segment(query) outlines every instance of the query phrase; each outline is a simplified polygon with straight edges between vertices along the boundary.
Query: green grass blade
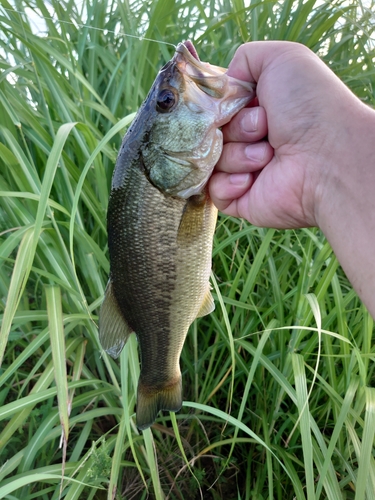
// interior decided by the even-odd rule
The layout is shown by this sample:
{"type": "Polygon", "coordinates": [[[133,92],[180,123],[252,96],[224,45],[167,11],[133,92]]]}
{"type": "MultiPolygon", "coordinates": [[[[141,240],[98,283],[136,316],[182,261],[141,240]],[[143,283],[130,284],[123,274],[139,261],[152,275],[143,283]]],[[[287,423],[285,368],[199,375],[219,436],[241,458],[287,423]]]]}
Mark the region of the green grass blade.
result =
{"type": "Polygon", "coordinates": [[[307,500],[315,500],[313,461],[313,450],[311,436],[310,419],[309,410],[308,399],[306,377],[304,367],[304,361],[302,356],[295,354],[291,354],[296,388],[297,404],[300,415],[300,421],[301,435],[303,450],[304,467],[306,479],[307,500]]]}
{"type": "Polygon", "coordinates": [[[375,389],[371,388],[366,388],[365,391],[366,403],[365,418],[362,442],[360,450],[358,471],[356,489],[355,500],[360,500],[365,498],[370,499],[375,497],[375,486],[373,481],[371,481],[371,476],[370,472],[372,471],[372,477],[374,477],[374,465],[373,451],[375,432],[375,389]]]}
{"type": "Polygon", "coordinates": [[[145,445],[147,462],[150,469],[150,474],[152,482],[154,493],[156,500],[164,500],[164,495],[161,488],[159,475],[158,464],[154,442],[152,435],[151,429],[146,429],[148,430],[143,431],[143,438],[145,445]]]}
{"type": "Polygon", "coordinates": [[[66,366],[65,343],[64,330],[62,317],[61,294],[60,288],[56,286],[47,286],[46,291],[47,310],[49,325],[49,329],[56,385],[60,419],[62,430],[62,442],[65,450],[67,445],[69,433],[69,421],[70,405],[68,395],[67,373],[66,366]]]}
{"type": "Polygon", "coordinates": [[[12,277],[12,286],[9,291],[1,332],[0,337],[0,367],[1,365],[12,321],[20,300],[29,275],[40,235],[48,202],[49,196],[62,150],[66,140],[71,130],[76,124],[72,123],[61,126],[56,136],[54,144],[47,162],[45,174],[41,188],[39,203],[33,232],[29,232],[24,236],[22,248],[20,245],[18,264],[15,268],[15,273],[12,277]]]}
{"type": "Polygon", "coordinates": [[[4,355],[12,322],[24,289],[26,285],[27,277],[27,269],[31,263],[30,262],[30,248],[32,244],[34,233],[33,228],[30,228],[23,237],[19,248],[10,284],[0,332],[0,367],[2,363],[4,355]]]}
{"type": "Polygon", "coordinates": [[[110,478],[109,482],[107,500],[115,500],[117,493],[117,487],[121,465],[121,458],[123,454],[124,443],[126,439],[126,427],[125,410],[124,411],[120,423],[117,434],[115,447],[112,459],[112,465],[110,478]]]}
{"type": "Polygon", "coordinates": [[[346,419],[348,418],[348,414],[358,387],[359,379],[353,379],[348,389],[343,403],[333,432],[330,440],[327,452],[324,457],[324,461],[323,466],[321,470],[318,484],[316,490],[316,497],[320,498],[321,493],[328,469],[331,463],[331,458],[335,448],[338,439],[344,427],[346,419]]]}

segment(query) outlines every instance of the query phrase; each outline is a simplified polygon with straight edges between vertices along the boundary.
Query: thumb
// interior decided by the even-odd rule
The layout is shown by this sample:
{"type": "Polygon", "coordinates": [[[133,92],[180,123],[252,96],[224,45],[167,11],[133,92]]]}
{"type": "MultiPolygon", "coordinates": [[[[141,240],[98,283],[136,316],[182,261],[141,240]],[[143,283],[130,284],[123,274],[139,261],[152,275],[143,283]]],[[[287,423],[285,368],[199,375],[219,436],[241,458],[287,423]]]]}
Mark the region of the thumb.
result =
{"type": "Polygon", "coordinates": [[[241,80],[256,83],[258,82],[262,73],[266,71],[267,67],[275,63],[278,57],[289,52],[293,53],[297,50],[301,50],[311,52],[306,47],[296,42],[278,41],[262,41],[258,42],[251,42],[241,45],[237,50],[228,68],[228,75],[241,80]]]}

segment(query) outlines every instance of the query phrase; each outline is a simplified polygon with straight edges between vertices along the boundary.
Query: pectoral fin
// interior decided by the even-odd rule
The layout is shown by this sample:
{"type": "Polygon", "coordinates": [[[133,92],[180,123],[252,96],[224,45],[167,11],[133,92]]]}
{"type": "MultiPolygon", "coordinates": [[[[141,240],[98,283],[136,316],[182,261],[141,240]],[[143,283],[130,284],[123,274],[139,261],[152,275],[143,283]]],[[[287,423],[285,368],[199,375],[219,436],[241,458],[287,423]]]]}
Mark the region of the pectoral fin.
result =
{"type": "Polygon", "coordinates": [[[210,290],[210,286],[208,286],[206,294],[203,301],[200,309],[197,315],[197,318],[202,317],[211,313],[215,308],[215,304],[210,290]]]}
{"type": "Polygon", "coordinates": [[[127,324],[120,310],[116,299],[113,293],[111,281],[109,281],[105,293],[105,297],[100,310],[99,323],[99,337],[101,345],[106,352],[114,358],[117,358],[121,352],[128,338],[132,331],[127,324]]]}
{"type": "Polygon", "coordinates": [[[182,214],[178,231],[177,240],[180,243],[186,242],[189,243],[199,236],[203,230],[206,195],[204,192],[204,194],[190,197],[187,201],[182,214]]]}

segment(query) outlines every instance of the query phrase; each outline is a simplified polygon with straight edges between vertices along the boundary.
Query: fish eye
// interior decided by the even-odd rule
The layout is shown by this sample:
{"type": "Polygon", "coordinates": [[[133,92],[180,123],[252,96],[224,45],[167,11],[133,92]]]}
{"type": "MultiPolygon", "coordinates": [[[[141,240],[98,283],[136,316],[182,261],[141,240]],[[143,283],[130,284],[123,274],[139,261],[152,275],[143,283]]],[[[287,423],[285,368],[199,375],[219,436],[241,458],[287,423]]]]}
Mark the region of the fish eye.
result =
{"type": "Polygon", "coordinates": [[[166,113],[170,111],[176,103],[176,97],[173,91],[169,89],[162,89],[157,98],[156,108],[157,110],[158,111],[162,113],[166,113]]]}

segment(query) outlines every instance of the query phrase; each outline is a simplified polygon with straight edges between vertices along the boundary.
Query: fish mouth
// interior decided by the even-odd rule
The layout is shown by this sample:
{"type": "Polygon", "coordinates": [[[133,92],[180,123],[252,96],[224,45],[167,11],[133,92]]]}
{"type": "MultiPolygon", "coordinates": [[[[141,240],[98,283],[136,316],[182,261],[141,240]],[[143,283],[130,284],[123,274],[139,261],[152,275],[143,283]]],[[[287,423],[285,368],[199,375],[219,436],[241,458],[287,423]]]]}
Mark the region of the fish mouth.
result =
{"type": "MultiPolygon", "coordinates": [[[[200,59],[196,50],[193,44],[190,40],[188,40],[186,41],[181,43],[180,45],[184,45],[184,46],[196,60],[200,61],[200,59]]],[[[178,52],[178,48],[177,46],[177,50],[178,52]]]]}
{"type": "Polygon", "coordinates": [[[188,105],[202,108],[208,111],[214,111],[218,118],[215,124],[218,128],[228,122],[232,116],[255,96],[255,84],[249,82],[241,81],[227,75],[227,69],[222,67],[209,64],[200,60],[196,50],[192,42],[188,40],[178,44],[173,60],[172,60],[185,81],[184,98],[188,105]]]}
{"type": "Polygon", "coordinates": [[[198,78],[217,77],[225,74],[228,69],[206,63],[201,61],[193,44],[189,39],[187,41],[179,43],[177,47],[174,59],[180,71],[193,79],[198,78]]]}

